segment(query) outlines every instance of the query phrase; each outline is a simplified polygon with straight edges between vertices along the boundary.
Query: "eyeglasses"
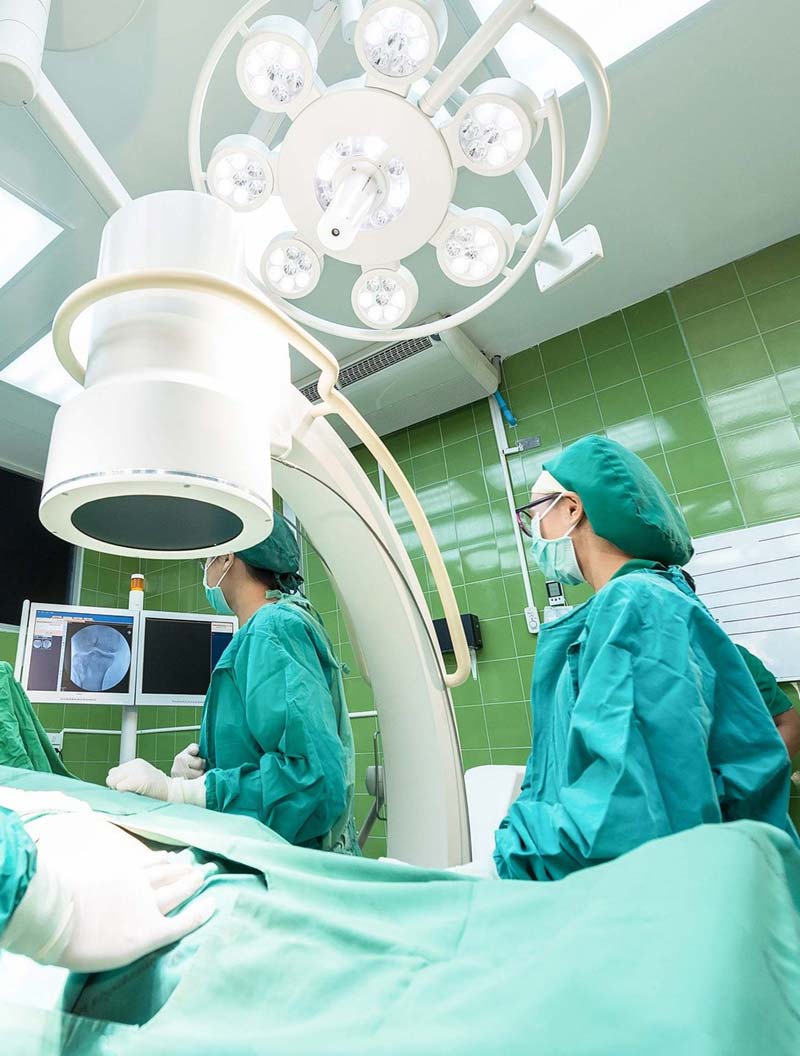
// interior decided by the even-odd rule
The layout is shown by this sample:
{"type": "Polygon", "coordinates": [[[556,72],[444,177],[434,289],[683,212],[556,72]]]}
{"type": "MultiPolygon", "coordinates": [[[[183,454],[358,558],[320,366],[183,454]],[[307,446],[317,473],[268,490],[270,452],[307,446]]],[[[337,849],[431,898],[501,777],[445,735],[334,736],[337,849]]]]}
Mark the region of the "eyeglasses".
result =
{"type": "Polygon", "coordinates": [[[533,516],[532,511],[538,506],[545,503],[552,502],[557,497],[556,494],[550,494],[516,509],[515,514],[518,526],[523,533],[529,537],[532,537],[531,521],[533,516]]]}

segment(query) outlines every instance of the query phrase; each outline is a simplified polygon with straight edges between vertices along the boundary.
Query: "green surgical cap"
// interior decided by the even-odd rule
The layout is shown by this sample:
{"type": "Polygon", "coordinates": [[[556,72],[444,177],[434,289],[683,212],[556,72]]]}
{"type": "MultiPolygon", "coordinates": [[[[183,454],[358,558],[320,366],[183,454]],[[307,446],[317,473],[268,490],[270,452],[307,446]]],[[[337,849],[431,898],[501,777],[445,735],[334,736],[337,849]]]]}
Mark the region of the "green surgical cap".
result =
{"type": "Polygon", "coordinates": [[[285,518],[275,510],[272,533],[260,543],[237,553],[238,557],[251,567],[272,572],[275,576],[281,589],[286,593],[293,593],[300,589],[304,579],[298,574],[300,563],[300,553],[295,533],[285,518]]]}
{"type": "Polygon", "coordinates": [[[657,478],[641,459],[613,440],[593,435],[577,441],[543,466],[565,490],[575,492],[581,499],[593,531],[633,558],[650,560],[669,565],[685,565],[693,555],[693,548],[688,527],[682,514],[676,507],[657,478]]]}

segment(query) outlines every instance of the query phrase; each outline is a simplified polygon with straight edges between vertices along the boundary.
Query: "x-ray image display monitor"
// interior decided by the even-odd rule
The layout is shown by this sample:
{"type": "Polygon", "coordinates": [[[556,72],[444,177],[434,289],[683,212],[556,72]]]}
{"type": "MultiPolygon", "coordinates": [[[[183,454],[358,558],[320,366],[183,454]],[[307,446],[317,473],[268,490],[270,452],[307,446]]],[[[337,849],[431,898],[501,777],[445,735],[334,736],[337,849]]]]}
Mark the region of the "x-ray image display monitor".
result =
{"type": "Polygon", "coordinates": [[[133,661],[135,645],[135,615],[123,612],[32,606],[30,615],[22,684],[33,700],[96,701],[114,703],[131,703],[133,690],[133,661]]]}

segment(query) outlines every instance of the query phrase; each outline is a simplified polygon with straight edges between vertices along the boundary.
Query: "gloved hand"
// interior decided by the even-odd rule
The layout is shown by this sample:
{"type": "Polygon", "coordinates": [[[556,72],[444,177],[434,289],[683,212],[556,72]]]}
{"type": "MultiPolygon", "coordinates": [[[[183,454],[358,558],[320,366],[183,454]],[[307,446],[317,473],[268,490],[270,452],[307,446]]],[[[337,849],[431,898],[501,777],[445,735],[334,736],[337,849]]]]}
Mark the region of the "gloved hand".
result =
{"type": "Polygon", "coordinates": [[[169,802],[184,803],[202,807],[206,807],[205,790],[205,774],[199,774],[193,779],[177,777],[168,777],[154,766],[142,759],[135,759],[110,770],[106,780],[107,787],[120,791],[132,792],[169,802]]]}
{"type": "Polygon", "coordinates": [[[174,778],[195,779],[202,776],[207,767],[206,760],[200,757],[199,744],[193,743],[188,746],[175,757],[170,775],[174,778]]]}
{"type": "Polygon", "coordinates": [[[113,824],[94,815],[73,814],[41,819],[27,829],[37,844],[37,869],[23,898],[0,937],[0,944],[10,952],[25,955],[44,964],[58,965],[81,973],[110,970],[126,965],[149,953],[175,942],[205,923],[214,912],[214,900],[204,895],[174,917],[165,916],[199,891],[206,877],[203,869],[176,860],[174,853],[154,852],[113,824]]]}
{"type": "Polygon", "coordinates": [[[143,759],[138,758],[112,768],[107,776],[106,783],[108,787],[121,791],[133,792],[166,801],[168,797],[170,779],[161,771],[143,759]]]}

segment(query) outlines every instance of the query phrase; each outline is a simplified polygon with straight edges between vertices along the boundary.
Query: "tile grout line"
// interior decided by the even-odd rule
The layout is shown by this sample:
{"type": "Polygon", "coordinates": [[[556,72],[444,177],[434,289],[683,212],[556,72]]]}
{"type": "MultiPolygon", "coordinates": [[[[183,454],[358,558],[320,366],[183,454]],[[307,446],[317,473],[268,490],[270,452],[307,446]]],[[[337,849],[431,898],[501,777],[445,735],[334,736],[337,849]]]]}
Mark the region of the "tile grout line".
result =
{"type": "MultiPolygon", "coordinates": [[[[744,526],[748,525],[735,483],[729,467],[728,460],[723,449],[715,423],[709,414],[709,420],[722,462],[728,477],[728,481],[734,496],[736,504],[744,526]]],[[[691,356],[682,321],[678,317],[675,307],[671,288],[666,292],[676,318],[678,329],[685,349],[689,357],[691,366],[699,391],[703,392],[696,366],[691,356]]]]}

